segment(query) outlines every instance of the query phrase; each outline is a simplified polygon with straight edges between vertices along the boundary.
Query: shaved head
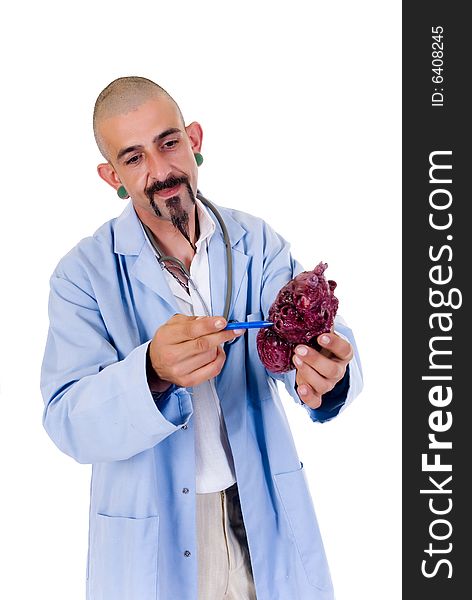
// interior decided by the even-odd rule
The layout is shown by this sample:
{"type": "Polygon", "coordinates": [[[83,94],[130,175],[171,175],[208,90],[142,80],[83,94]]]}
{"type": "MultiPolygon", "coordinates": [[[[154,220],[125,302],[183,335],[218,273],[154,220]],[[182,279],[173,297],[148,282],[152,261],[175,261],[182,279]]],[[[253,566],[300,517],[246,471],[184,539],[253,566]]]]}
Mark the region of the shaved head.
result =
{"type": "Polygon", "coordinates": [[[151,99],[160,98],[165,98],[171,101],[177,109],[181,119],[183,127],[185,126],[183,117],[179,107],[173,99],[164,89],[154,82],[146,78],[133,76],[119,78],[111,82],[99,95],[95,103],[93,118],[93,129],[96,142],[101,153],[107,161],[109,159],[106,146],[100,132],[100,124],[105,119],[130,112],[151,99]]]}

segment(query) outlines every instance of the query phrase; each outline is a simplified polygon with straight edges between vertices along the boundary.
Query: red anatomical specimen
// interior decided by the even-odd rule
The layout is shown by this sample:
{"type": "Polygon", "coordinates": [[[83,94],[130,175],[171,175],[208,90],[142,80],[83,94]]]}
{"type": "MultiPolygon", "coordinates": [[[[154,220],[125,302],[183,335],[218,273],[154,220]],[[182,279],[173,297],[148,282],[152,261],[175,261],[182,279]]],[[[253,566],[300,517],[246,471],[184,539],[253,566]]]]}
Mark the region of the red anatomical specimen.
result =
{"type": "Polygon", "coordinates": [[[338,299],[333,295],[337,284],[331,280],[326,280],[323,274],[327,267],[326,263],[320,262],[313,270],[301,273],[285,285],[279,292],[269,311],[269,320],[275,324],[267,329],[261,329],[257,336],[257,348],[261,360],[268,370],[275,372],[286,372],[293,368],[291,361],[294,348],[298,344],[305,344],[319,349],[316,339],[318,335],[331,331],[338,306],[338,299]]]}

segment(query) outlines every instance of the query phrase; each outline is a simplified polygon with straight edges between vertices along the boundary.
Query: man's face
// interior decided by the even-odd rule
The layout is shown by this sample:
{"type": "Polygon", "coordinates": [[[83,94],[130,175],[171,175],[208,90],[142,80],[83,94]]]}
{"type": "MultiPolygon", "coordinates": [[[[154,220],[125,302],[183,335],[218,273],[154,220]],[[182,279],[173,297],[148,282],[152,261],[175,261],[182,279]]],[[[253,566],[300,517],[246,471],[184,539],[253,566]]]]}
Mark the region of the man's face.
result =
{"type": "Polygon", "coordinates": [[[111,180],[100,172],[100,164],[99,172],[110,184],[117,188],[119,184],[124,186],[131,198],[139,216],[151,215],[155,218],[172,221],[174,225],[188,239],[188,216],[193,207],[197,186],[197,167],[193,153],[200,150],[201,128],[196,122],[185,128],[175,104],[164,96],[149,100],[126,113],[107,118],[102,121],[99,128],[109,161],[108,169],[111,180]]]}

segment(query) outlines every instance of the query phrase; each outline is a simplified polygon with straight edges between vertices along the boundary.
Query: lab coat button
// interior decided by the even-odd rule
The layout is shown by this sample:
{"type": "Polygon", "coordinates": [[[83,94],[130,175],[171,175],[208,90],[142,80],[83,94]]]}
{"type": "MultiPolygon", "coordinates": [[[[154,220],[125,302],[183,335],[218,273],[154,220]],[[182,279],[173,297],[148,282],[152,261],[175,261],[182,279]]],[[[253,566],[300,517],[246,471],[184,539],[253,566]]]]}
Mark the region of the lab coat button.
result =
{"type": "Polygon", "coordinates": [[[191,556],[191,552],[187,550],[184,552],[185,557],[186,556],[187,557],[191,556]]]}
{"type": "Polygon", "coordinates": [[[189,489],[185,487],[182,489],[182,493],[187,494],[189,491],[189,489]]]}

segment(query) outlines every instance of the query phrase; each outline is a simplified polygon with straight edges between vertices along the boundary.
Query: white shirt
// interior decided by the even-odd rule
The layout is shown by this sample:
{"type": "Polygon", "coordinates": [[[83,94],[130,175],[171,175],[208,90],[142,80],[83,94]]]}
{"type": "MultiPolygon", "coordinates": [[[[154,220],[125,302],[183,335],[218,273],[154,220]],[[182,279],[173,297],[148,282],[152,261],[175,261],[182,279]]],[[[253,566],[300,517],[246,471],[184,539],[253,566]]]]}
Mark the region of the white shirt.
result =
{"type": "MultiPolygon", "coordinates": [[[[236,482],[233,460],[218,396],[213,378],[193,387],[192,399],[195,434],[196,469],[196,493],[210,493],[225,489],[236,482]]],[[[208,256],[208,243],[215,230],[216,226],[198,197],[196,201],[200,230],[199,238],[196,243],[196,252],[190,266],[190,276],[211,312],[212,308],[210,290],[210,276],[208,256]]],[[[182,314],[193,316],[207,316],[204,306],[195,290],[190,286],[190,296],[167,270],[164,270],[168,283],[182,314]]]]}

